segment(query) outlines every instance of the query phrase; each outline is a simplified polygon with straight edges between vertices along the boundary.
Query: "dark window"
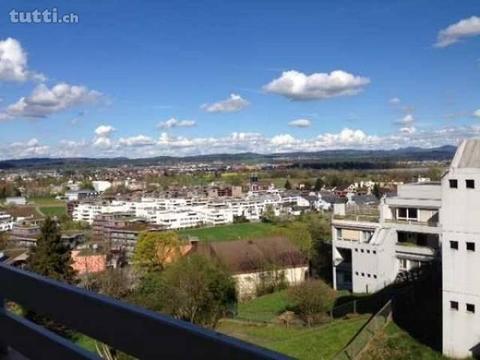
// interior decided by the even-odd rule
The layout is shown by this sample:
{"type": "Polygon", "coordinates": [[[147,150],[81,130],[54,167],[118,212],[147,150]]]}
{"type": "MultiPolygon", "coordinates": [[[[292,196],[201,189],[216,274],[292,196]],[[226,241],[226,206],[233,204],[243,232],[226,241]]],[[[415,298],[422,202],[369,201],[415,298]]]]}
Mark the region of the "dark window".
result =
{"type": "Polygon", "coordinates": [[[450,179],[449,182],[450,188],[458,188],[458,181],[455,179],[450,179]]]}
{"type": "Polygon", "coordinates": [[[373,254],[376,254],[376,250],[373,250],[373,254]]]}
{"type": "Polygon", "coordinates": [[[361,249],[361,253],[364,253],[364,249],[361,249]]]}
{"type": "Polygon", "coordinates": [[[453,249],[458,250],[458,241],[450,241],[450,248],[453,249]]]}
{"type": "Polygon", "coordinates": [[[466,182],[466,188],[473,189],[475,188],[475,181],[471,179],[468,179],[464,182],[466,182]]]}
{"type": "Polygon", "coordinates": [[[367,253],[370,253],[370,250],[367,250],[367,253]]]}
{"type": "Polygon", "coordinates": [[[377,275],[373,275],[373,276],[376,280],[377,276],[377,275]]]}
{"type": "Polygon", "coordinates": [[[360,274],[358,272],[354,272],[356,273],[354,274],[358,276],[360,274]]]}
{"type": "Polygon", "coordinates": [[[408,217],[411,218],[417,218],[417,209],[415,208],[408,208],[408,217]]]}
{"type": "Polygon", "coordinates": [[[466,308],[467,312],[474,313],[475,313],[475,305],[473,304],[466,304],[466,308]]]}
{"type": "Polygon", "coordinates": [[[355,252],[358,252],[358,248],[355,248],[355,252]]]}
{"type": "Polygon", "coordinates": [[[458,310],[458,302],[456,301],[450,301],[450,308],[454,310],[458,310]]]}
{"type": "Polygon", "coordinates": [[[469,251],[475,251],[475,243],[471,242],[467,242],[466,245],[466,249],[469,251]]]}
{"type": "Polygon", "coordinates": [[[371,274],[367,274],[367,275],[370,279],[371,275],[371,274]]]}
{"type": "Polygon", "coordinates": [[[365,275],[365,273],[361,273],[361,276],[364,277],[365,275]]]}
{"type": "Polygon", "coordinates": [[[398,217],[402,218],[406,218],[407,216],[407,209],[405,208],[399,208],[398,211],[398,217]]]}

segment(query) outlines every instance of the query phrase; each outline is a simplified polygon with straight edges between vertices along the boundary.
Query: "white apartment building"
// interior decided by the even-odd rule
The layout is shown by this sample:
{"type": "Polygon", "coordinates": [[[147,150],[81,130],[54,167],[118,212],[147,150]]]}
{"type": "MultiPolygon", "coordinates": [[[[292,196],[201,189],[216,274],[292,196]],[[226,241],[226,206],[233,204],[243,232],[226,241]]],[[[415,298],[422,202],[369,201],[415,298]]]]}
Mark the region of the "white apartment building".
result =
{"type": "Polygon", "coordinates": [[[3,212],[0,212],[0,232],[4,232],[7,231],[12,230],[14,223],[13,217],[10,215],[3,212]]]}
{"type": "Polygon", "coordinates": [[[480,340],[480,140],[467,140],[460,145],[448,171],[438,183],[424,181],[419,183],[399,185],[397,196],[383,198],[379,206],[380,217],[377,221],[362,217],[351,218],[347,215],[340,218],[334,216],[332,223],[333,279],[335,288],[348,289],[356,293],[375,292],[391,283],[404,272],[420,266],[424,263],[434,260],[442,261],[443,321],[443,353],[449,357],[462,358],[478,354],[480,340]]]}
{"type": "Polygon", "coordinates": [[[446,356],[461,358],[473,355],[478,355],[480,339],[480,140],[470,140],[464,142],[460,145],[448,171],[442,179],[442,198],[443,202],[440,214],[443,242],[442,252],[443,284],[443,351],[446,356]]]}
{"type": "Polygon", "coordinates": [[[236,198],[219,200],[210,200],[203,198],[161,198],[143,197],[140,202],[122,201],[114,200],[107,203],[87,202],[77,204],[72,212],[72,216],[75,221],[84,221],[92,224],[96,216],[103,213],[127,213],[142,218],[151,223],[162,225],[169,229],[178,229],[203,225],[221,225],[234,222],[234,216],[244,216],[251,221],[258,221],[266,209],[270,206],[276,215],[280,215],[283,209],[293,205],[308,203],[306,199],[299,196],[289,196],[283,197],[276,193],[270,194],[250,194],[241,200],[236,198]]]}

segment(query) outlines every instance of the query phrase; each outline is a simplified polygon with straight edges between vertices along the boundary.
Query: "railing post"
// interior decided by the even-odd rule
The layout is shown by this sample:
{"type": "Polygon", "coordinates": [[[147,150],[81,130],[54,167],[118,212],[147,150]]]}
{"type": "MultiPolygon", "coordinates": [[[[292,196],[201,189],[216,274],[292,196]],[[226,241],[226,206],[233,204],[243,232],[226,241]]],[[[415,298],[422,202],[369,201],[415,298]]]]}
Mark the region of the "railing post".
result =
{"type": "MultiPolygon", "coordinates": [[[[5,305],[5,300],[2,295],[1,293],[0,295],[0,327],[1,325],[1,319],[5,313],[6,312],[5,305]]],[[[8,348],[7,344],[4,343],[0,337],[0,356],[2,355],[6,355],[8,352],[8,348]]]]}

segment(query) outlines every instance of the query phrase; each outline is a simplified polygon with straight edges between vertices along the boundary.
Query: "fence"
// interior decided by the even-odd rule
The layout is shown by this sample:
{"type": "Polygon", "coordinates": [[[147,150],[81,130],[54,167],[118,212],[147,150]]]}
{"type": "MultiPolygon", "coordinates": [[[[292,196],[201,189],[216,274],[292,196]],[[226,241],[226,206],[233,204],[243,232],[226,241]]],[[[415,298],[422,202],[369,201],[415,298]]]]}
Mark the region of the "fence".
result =
{"type": "Polygon", "coordinates": [[[383,328],[391,318],[392,310],[392,303],[390,299],[376,314],[375,313],[351,340],[344,349],[343,349],[333,358],[336,360],[348,360],[355,359],[366,346],[376,333],[383,328]]]}
{"type": "Polygon", "coordinates": [[[142,359],[206,359],[211,358],[234,359],[287,359],[287,356],[249,344],[239,340],[152,312],[139,308],[28,272],[0,264],[0,351],[12,348],[30,359],[100,359],[95,354],[85,351],[69,341],[26,319],[13,314],[4,307],[4,300],[10,300],[40,314],[45,315],[63,325],[87,335],[126,353],[142,359]]]}

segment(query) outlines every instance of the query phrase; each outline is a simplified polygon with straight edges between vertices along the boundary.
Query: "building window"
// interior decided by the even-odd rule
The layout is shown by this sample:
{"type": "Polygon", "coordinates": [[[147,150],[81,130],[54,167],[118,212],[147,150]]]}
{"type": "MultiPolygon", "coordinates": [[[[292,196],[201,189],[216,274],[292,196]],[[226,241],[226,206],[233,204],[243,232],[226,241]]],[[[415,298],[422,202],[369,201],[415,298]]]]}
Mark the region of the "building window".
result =
{"type": "Polygon", "coordinates": [[[373,250],[373,254],[376,254],[376,250],[373,250]]]}
{"type": "Polygon", "coordinates": [[[398,211],[398,218],[406,218],[407,216],[407,209],[405,208],[399,208],[398,211]]]}
{"type": "Polygon", "coordinates": [[[473,304],[468,304],[467,302],[466,307],[467,312],[474,313],[475,313],[475,305],[473,304]]]}
{"type": "Polygon", "coordinates": [[[342,239],[342,229],[338,229],[338,228],[336,229],[337,235],[337,239],[340,240],[342,239]]]}
{"type": "Polygon", "coordinates": [[[358,271],[354,273],[356,274],[355,275],[359,276],[357,275],[359,275],[358,271]]]}
{"type": "Polygon", "coordinates": [[[361,253],[364,253],[364,249],[361,249],[361,253]]]}
{"type": "Polygon", "coordinates": [[[458,308],[459,306],[457,301],[450,301],[450,308],[453,310],[458,310],[458,308]]]}
{"type": "Polygon", "coordinates": [[[371,274],[367,274],[368,278],[372,277],[371,276],[371,274]]]}
{"type": "Polygon", "coordinates": [[[377,279],[377,275],[373,275],[374,279],[377,279]]]}
{"type": "Polygon", "coordinates": [[[365,275],[365,273],[361,273],[361,276],[364,277],[365,275]]]}
{"type": "Polygon", "coordinates": [[[358,252],[358,248],[355,248],[355,252],[358,252]]]}
{"type": "Polygon", "coordinates": [[[469,251],[475,251],[475,243],[471,242],[467,242],[466,245],[466,249],[469,251]]]}
{"type": "Polygon", "coordinates": [[[474,189],[475,187],[475,181],[472,179],[468,179],[464,181],[466,182],[466,188],[470,189],[474,189]]]}
{"type": "Polygon", "coordinates": [[[367,250],[367,253],[370,253],[370,250],[367,250]]]}
{"type": "Polygon", "coordinates": [[[455,179],[451,179],[450,178],[449,183],[450,188],[458,188],[458,181],[455,179]]]}
{"type": "Polygon", "coordinates": [[[450,241],[450,248],[453,249],[458,250],[458,241],[450,241]]]}

